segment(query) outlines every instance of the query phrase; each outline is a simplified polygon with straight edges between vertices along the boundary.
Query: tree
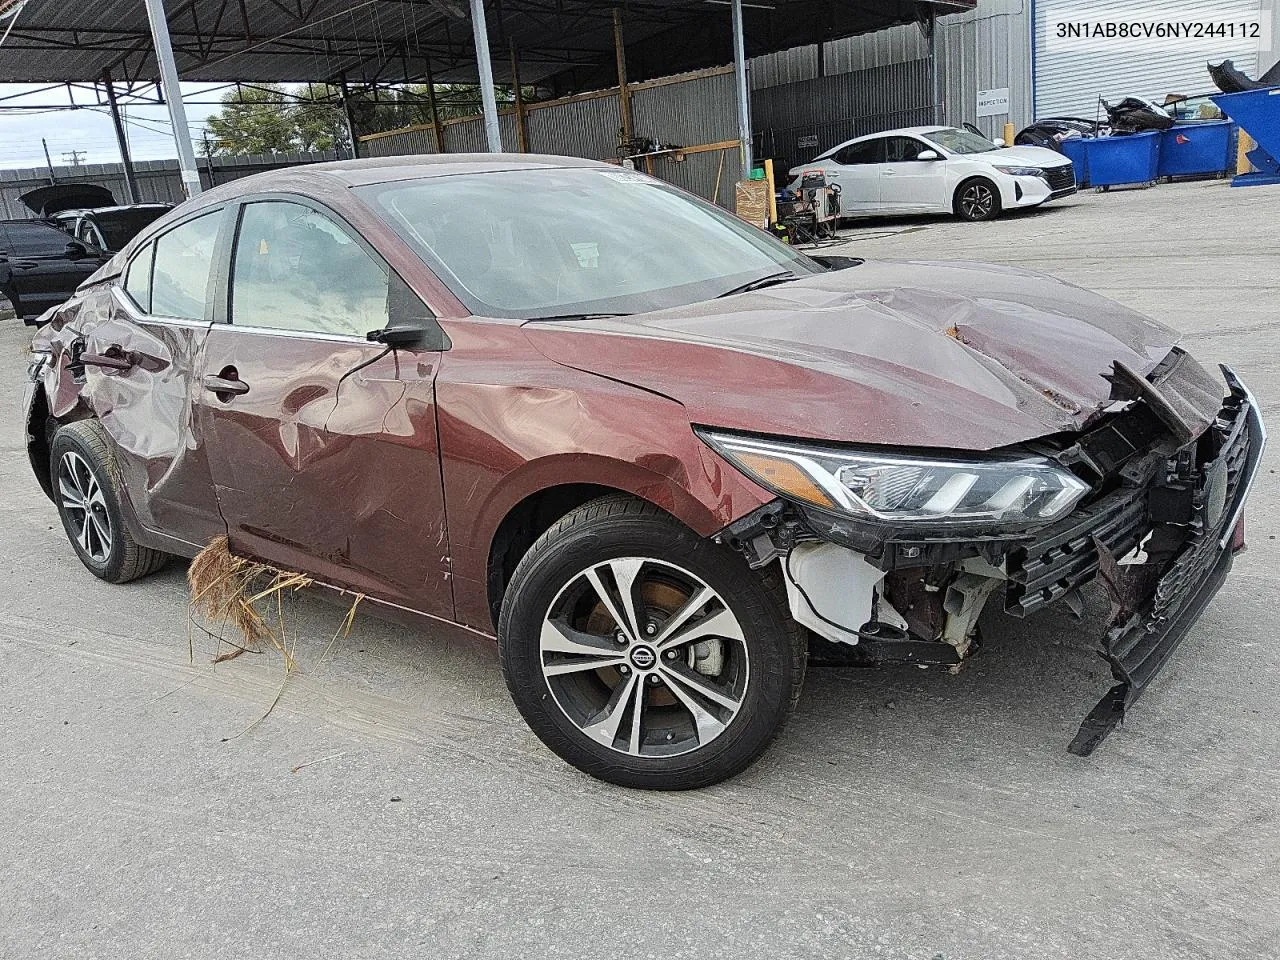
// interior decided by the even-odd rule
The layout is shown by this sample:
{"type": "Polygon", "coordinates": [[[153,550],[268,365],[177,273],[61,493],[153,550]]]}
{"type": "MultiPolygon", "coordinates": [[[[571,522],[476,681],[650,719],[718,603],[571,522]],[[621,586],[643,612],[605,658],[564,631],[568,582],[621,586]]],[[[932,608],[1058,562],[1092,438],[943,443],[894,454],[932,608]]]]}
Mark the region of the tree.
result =
{"type": "Polygon", "coordinates": [[[219,114],[208,119],[208,129],[213,139],[213,148],[216,153],[240,155],[285,152],[298,149],[291,100],[286,89],[277,83],[260,86],[239,88],[224,95],[222,108],[219,114]]]}
{"type": "MultiPolygon", "coordinates": [[[[339,88],[326,84],[308,84],[294,89],[278,83],[239,88],[223,95],[221,111],[208,119],[208,153],[227,155],[265,154],[298,151],[350,150],[350,139],[339,88]]],[[[350,91],[351,111],[357,136],[432,122],[426,84],[411,84],[400,87],[373,90],[357,88],[350,91]]],[[[477,85],[437,84],[434,91],[440,120],[476,115],[481,111],[480,89],[477,85]]],[[[494,90],[500,109],[514,103],[514,93],[511,87],[499,87],[494,90]]],[[[522,88],[527,103],[536,97],[535,88],[522,88]]]]}

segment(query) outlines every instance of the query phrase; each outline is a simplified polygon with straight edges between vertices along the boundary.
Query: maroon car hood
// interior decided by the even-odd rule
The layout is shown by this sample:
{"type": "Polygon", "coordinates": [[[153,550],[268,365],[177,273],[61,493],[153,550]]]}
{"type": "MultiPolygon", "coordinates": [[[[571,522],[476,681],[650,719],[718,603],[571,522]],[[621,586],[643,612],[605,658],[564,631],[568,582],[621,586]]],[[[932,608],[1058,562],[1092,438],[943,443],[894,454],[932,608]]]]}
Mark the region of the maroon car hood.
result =
{"type": "Polygon", "coordinates": [[[656,392],[683,403],[694,423],[772,434],[867,443],[984,450],[1083,427],[1108,404],[1112,387],[1106,378],[1117,359],[1144,376],[1166,357],[1179,337],[1173,331],[1110,300],[1049,277],[1012,268],[970,263],[875,262],[738,296],[625,318],[529,323],[524,328],[536,348],[557,362],[656,392]]]}

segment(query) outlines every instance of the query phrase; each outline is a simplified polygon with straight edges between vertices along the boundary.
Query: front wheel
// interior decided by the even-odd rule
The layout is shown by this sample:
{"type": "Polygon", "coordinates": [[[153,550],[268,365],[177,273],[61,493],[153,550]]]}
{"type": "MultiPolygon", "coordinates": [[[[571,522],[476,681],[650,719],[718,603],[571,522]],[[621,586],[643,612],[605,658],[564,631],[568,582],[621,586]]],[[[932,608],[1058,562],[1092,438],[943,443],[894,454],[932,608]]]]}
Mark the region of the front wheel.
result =
{"type": "Polygon", "coordinates": [[[777,735],[798,698],[804,675],[806,648],[804,632],[787,614],[781,584],[750,570],[739,555],[699,537],[652,505],[623,495],[592,501],[566,516],[541,537],[515,570],[500,617],[499,640],[504,675],[515,703],[535,734],[562,759],[590,775],[625,787],[691,790],[735,776],[757,759],[777,735]]]}
{"type": "Polygon", "coordinates": [[[983,178],[976,178],[964,182],[957,189],[954,200],[955,213],[963,219],[976,222],[993,220],[1001,214],[1001,203],[999,191],[995,184],[983,178]]]}

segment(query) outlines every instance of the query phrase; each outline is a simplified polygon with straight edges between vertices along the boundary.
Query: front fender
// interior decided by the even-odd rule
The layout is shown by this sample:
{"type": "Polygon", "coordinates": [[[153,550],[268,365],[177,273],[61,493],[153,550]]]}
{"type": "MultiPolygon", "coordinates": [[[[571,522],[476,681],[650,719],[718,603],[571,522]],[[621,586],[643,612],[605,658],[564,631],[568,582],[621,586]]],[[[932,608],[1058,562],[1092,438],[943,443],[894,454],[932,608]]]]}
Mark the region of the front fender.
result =
{"type": "Polygon", "coordinates": [[[518,337],[505,338],[508,331],[488,326],[477,333],[467,324],[450,329],[455,348],[444,356],[435,389],[455,602],[459,620],[486,629],[489,619],[487,573],[493,539],[504,519],[524,500],[555,487],[587,485],[629,493],[661,507],[700,535],[709,535],[774,498],[710,450],[694,433],[684,407],[672,399],[624,383],[565,367],[527,349],[518,337]]]}

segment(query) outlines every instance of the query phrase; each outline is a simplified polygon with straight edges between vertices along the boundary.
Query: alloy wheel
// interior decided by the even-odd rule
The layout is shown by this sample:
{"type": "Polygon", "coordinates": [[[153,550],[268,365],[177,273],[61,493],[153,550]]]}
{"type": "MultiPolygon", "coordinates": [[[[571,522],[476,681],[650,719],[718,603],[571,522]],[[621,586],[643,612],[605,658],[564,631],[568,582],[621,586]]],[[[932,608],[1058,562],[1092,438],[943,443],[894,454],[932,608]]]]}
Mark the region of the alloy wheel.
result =
{"type": "Polygon", "coordinates": [[[651,558],[623,557],[596,564],[573,576],[552,602],[542,623],[539,651],[542,673],[559,709],[587,738],[620,753],[639,758],[667,758],[700,749],[725,732],[742,708],[751,672],[746,642],[739,620],[718,593],[696,575],[676,565],[651,558]]]}
{"type": "Polygon", "coordinates": [[[960,201],[961,209],[966,218],[973,220],[978,220],[988,218],[992,212],[995,200],[994,193],[990,187],[982,183],[972,183],[962,192],[960,201]]]}
{"type": "Polygon", "coordinates": [[[112,526],[105,499],[103,488],[86,461],[77,453],[68,450],[60,459],[57,474],[60,504],[68,519],[75,542],[86,556],[100,564],[106,562],[112,547],[112,526]]]}

